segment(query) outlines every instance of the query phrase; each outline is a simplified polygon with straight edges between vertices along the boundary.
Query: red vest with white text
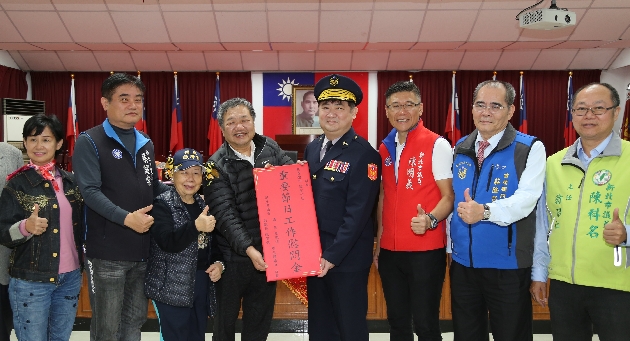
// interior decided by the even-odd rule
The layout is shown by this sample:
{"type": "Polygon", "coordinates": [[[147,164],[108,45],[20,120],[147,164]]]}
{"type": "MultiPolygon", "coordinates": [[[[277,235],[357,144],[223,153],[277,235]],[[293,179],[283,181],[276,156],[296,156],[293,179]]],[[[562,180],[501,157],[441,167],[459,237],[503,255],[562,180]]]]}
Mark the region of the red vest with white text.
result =
{"type": "Polygon", "coordinates": [[[440,136],[422,126],[424,122],[420,121],[415,129],[408,132],[406,142],[400,158],[400,164],[398,168],[398,184],[395,177],[396,141],[396,132],[395,128],[385,139],[378,149],[383,161],[382,182],[384,193],[382,217],[383,230],[380,242],[382,248],[392,251],[427,251],[445,247],[446,241],[445,222],[441,221],[434,230],[428,230],[424,235],[415,235],[411,229],[411,219],[417,215],[417,205],[421,204],[426,213],[430,213],[441,199],[441,194],[433,175],[432,168],[433,151],[435,143],[440,136]]]}

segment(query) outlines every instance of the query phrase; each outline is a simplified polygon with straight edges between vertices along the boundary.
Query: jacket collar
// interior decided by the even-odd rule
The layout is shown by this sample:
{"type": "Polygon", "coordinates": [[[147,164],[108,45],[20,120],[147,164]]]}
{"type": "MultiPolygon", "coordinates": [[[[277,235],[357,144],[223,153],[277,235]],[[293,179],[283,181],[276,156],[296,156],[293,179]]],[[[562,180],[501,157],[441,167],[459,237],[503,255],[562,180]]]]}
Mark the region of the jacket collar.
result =
{"type": "MultiPolygon", "coordinates": [[[[252,140],[254,143],[255,148],[254,153],[254,161],[259,156],[266,144],[267,140],[265,136],[255,133],[255,134],[252,140]]],[[[235,159],[240,159],[236,154],[227,141],[225,141],[223,145],[226,151],[225,156],[226,158],[235,159]]]]}
{"type": "MultiPolygon", "coordinates": [[[[613,131],[611,139],[608,144],[601,153],[595,158],[600,158],[608,156],[621,156],[622,145],[622,141],[620,137],[617,133],[613,131]]],[[[578,138],[572,145],[568,147],[565,154],[562,159],[561,164],[566,165],[571,165],[575,166],[584,170],[583,164],[579,159],[577,155],[578,144],[581,143],[581,138],[578,138]]]]}
{"type": "MultiPolygon", "coordinates": [[[[398,131],[394,127],[390,132],[385,138],[382,142],[388,151],[389,155],[396,159],[396,150],[397,142],[396,138],[398,131]]],[[[426,129],[423,124],[423,120],[421,118],[417,124],[408,131],[407,137],[407,141],[417,135],[422,133],[426,129]]]]}
{"type": "MultiPolygon", "coordinates": [[[[24,171],[24,175],[31,185],[32,187],[36,187],[37,186],[41,183],[45,181],[46,181],[36,170],[32,168],[29,168],[24,171]]],[[[61,175],[63,182],[69,181],[71,179],[70,178],[69,174],[62,170],[58,167],[56,167],[56,172],[57,172],[61,175]]]]}
{"type": "MultiPolygon", "coordinates": [[[[477,138],[478,132],[476,128],[472,133],[467,136],[461,143],[456,146],[455,150],[455,154],[463,154],[471,156],[476,158],[475,147],[475,143],[477,138]]],[[[508,147],[512,144],[516,137],[517,132],[513,126],[509,122],[505,129],[503,136],[499,141],[496,148],[490,153],[494,153],[502,150],[508,147]]]]}
{"type": "Polygon", "coordinates": [[[318,137],[318,145],[317,153],[315,153],[318,162],[317,165],[316,170],[320,168],[324,165],[329,161],[337,157],[342,154],[345,149],[348,148],[353,141],[359,137],[351,126],[350,128],[345,134],[341,136],[335,144],[331,147],[329,151],[325,153],[324,158],[319,162],[319,152],[322,148],[325,135],[323,134],[318,137]]]}

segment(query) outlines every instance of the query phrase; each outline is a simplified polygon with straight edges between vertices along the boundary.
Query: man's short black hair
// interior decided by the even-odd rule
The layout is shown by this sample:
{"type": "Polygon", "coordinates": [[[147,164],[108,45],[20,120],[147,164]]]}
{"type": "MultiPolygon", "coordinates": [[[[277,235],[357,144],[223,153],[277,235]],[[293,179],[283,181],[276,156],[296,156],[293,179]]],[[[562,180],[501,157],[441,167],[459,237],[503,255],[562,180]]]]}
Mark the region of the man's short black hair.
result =
{"type": "MultiPolygon", "coordinates": [[[[25,140],[30,136],[37,136],[41,134],[46,127],[49,127],[55,138],[56,142],[58,142],[64,139],[64,134],[63,127],[56,115],[52,114],[48,116],[44,114],[38,114],[29,118],[25,123],[23,129],[23,140],[25,140]]],[[[60,150],[56,150],[56,155],[60,153],[60,150]]]]}
{"type": "Polygon", "coordinates": [[[617,90],[611,85],[607,83],[599,82],[594,82],[589,84],[588,84],[581,87],[574,93],[574,99],[577,97],[580,92],[586,88],[596,85],[600,85],[606,87],[610,92],[611,100],[614,107],[616,107],[620,105],[620,98],[617,90]]]}
{"type": "Polygon", "coordinates": [[[136,87],[144,94],[146,89],[143,83],[138,77],[124,73],[114,73],[107,78],[102,84],[101,91],[102,97],[106,98],[109,101],[111,101],[113,95],[118,87],[122,85],[132,85],[136,87]]]}
{"type": "Polygon", "coordinates": [[[393,94],[401,92],[411,92],[415,94],[419,102],[421,102],[421,96],[419,88],[412,82],[408,81],[400,81],[395,83],[389,87],[385,94],[386,104],[389,100],[389,99],[393,94]]]}

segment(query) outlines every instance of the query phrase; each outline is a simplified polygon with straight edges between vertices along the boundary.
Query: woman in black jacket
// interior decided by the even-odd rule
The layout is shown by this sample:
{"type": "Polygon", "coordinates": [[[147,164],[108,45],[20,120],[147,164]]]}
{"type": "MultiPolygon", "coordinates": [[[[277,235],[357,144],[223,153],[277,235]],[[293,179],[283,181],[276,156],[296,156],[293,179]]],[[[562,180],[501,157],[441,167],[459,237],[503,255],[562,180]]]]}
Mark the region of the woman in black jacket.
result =
{"type": "Polygon", "coordinates": [[[7,184],[0,197],[0,243],[13,249],[9,267],[9,297],[13,311],[14,329],[19,340],[69,340],[77,310],[78,297],[81,285],[81,258],[82,231],[81,216],[83,201],[73,174],[56,167],[55,156],[63,144],[63,128],[56,116],[40,114],[27,119],[23,129],[23,143],[30,159],[29,163],[7,177],[7,184]]]}
{"type": "Polygon", "coordinates": [[[223,258],[214,240],[212,232],[215,226],[215,217],[207,214],[208,210],[201,196],[197,194],[201,186],[203,169],[202,164],[202,155],[193,149],[187,148],[177,151],[173,158],[168,162],[171,169],[174,188],[161,194],[155,199],[151,215],[156,219],[151,229],[151,244],[145,280],[145,294],[152,299],[159,320],[162,339],[166,341],[175,341],[186,340],[191,341],[204,340],[208,316],[213,316],[216,308],[216,297],[214,283],[219,280],[224,269],[223,258]]]}

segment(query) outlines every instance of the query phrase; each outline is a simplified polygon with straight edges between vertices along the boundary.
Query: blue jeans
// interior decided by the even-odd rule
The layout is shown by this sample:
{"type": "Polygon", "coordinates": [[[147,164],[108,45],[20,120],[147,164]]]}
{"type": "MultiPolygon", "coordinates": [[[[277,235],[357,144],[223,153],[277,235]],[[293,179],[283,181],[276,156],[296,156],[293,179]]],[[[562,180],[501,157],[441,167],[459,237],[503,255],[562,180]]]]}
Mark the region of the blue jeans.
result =
{"type": "Polygon", "coordinates": [[[92,314],[90,333],[91,341],[117,340],[124,341],[139,341],[141,337],[140,329],[147,319],[148,307],[148,300],[144,293],[144,280],[146,268],[146,262],[121,261],[114,261],[88,258],[86,265],[86,271],[88,278],[88,290],[92,314]]]}
{"type": "Polygon", "coordinates": [[[81,286],[81,271],[78,269],[67,273],[60,274],[58,284],[35,282],[11,278],[9,284],[9,295],[12,308],[15,333],[19,340],[46,340],[51,341],[62,340],[66,341],[70,338],[77,310],[78,298],[81,286]]]}

